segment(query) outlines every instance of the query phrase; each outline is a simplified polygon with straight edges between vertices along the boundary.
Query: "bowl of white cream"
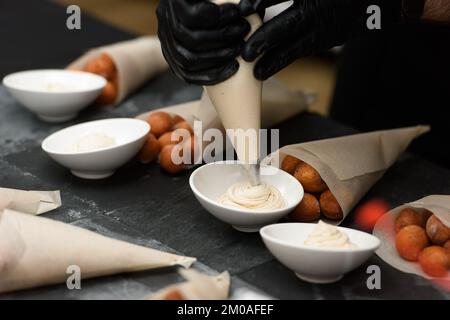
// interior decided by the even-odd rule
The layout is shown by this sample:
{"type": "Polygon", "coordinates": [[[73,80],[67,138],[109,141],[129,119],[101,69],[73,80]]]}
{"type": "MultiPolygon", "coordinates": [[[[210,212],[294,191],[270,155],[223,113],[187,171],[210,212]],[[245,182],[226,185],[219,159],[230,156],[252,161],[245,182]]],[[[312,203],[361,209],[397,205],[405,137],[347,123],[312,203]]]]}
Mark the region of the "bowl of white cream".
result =
{"type": "Polygon", "coordinates": [[[135,156],[142,147],[150,130],[150,125],[146,122],[141,120],[128,118],[114,118],[87,122],[72,126],[53,133],[42,142],[42,149],[54,160],[63,166],[69,168],[74,175],[86,179],[101,179],[111,176],[119,167],[123,165],[135,156]]]}
{"type": "Polygon", "coordinates": [[[320,221],[316,223],[283,223],[266,226],[260,230],[260,234],[267,248],[280,262],[294,272],[302,280],[313,283],[332,283],[340,280],[344,275],[360,266],[371,257],[380,244],[379,239],[368,233],[348,228],[330,225],[320,221]]]}
{"type": "Polygon", "coordinates": [[[243,164],[235,161],[220,161],[201,166],[192,173],[190,179],[190,186],[195,196],[203,207],[215,217],[231,225],[237,230],[245,232],[256,232],[262,227],[268,224],[273,223],[282,218],[295,208],[302,199],[304,192],[300,183],[289,174],[275,167],[261,166],[260,185],[251,186],[243,164]]]}
{"type": "Polygon", "coordinates": [[[106,80],[102,77],[88,72],[64,70],[34,70],[18,72],[8,75],[3,80],[3,84],[11,94],[14,97],[27,109],[36,114],[41,119],[48,122],[62,122],[67,121],[76,117],[78,112],[90,104],[99,96],[106,84],[106,80]]]}

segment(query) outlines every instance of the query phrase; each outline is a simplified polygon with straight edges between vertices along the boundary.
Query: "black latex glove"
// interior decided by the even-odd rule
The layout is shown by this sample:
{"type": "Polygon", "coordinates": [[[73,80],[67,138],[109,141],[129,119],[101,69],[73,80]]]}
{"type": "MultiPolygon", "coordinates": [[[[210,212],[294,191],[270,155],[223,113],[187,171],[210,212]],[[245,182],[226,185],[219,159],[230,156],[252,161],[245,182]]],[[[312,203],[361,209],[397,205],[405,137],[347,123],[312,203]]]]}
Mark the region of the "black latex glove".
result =
{"type": "Polygon", "coordinates": [[[226,4],[218,6],[206,0],[161,0],[157,9],[158,25],[158,35],[161,42],[163,53],[171,68],[177,76],[189,83],[204,85],[212,85],[224,81],[235,73],[239,67],[236,57],[240,55],[244,44],[244,39],[250,30],[250,25],[242,16],[240,9],[237,4],[226,4]]]}
{"type": "MultiPolygon", "coordinates": [[[[252,61],[261,55],[261,59],[256,63],[254,74],[257,79],[264,80],[276,73],[297,59],[306,56],[322,52],[337,45],[341,45],[350,38],[369,31],[366,24],[370,14],[367,14],[367,8],[371,5],[377,5],[381,7],[382,29],[399,20],[401,9],[401,0],[295,0],[292,6],[265,24],[251,36],[243,50],[242,56],[247,61],[252,61]]],[[[241,10],[245,16],[260,11],[275,4],[283,2],[286,0],[242,0],[240,4],[241,10]]]]}

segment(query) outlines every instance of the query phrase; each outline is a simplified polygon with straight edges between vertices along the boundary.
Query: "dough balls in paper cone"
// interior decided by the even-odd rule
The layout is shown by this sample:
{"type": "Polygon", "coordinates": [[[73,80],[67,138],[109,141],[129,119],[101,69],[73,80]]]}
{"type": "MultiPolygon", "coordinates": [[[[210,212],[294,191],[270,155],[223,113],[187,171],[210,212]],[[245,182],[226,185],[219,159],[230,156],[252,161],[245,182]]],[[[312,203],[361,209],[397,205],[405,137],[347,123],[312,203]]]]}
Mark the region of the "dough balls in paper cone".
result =
{"type": "Polygon", "coordinates": [[[187,280],[179,284],[172,285],[163,289],[147,298],[150,300],[223,300],[228,298],[230,283],[230,276],[228,272],[224,272],[217,276],[208,276],[200,273],[192,269],[188,270],[180,270],[181,275],[187,280]]]}
{"type": "Polygon", "coordinates": [[[132,272],[178,265],[188,267],[196,260],[195,258],[180,256],[106,237],[84,229],[48,219],[5,209],[0,215],[0,260],[3,266],[0,270],[0,293],[22,289],[66,282],[69,275],[65,272],[69,266],[76,266],[80,268],[82,279],[127,272],[132,272]]]}
{"type": "MultiPolygon", "coordinates": [[[[292,156],[304,162],[313,168],[320,176],[334,197],[326,196],[327,201],[336,201],[342,211],[340,219],[335,219],[334,223],[340,223],[366,193],[383,175],[386,171],[398,158],[415,138],[429,131],[429,127],[425,126],[411,127],[358,134],[285,146],[263,160],[262,163],[280,167],[283,160],[286,156],[292,156]]],[[[333,203],[326,207],[335,211],[339,208],[333,203]]],[[[337,212],[329,212],[336,216],[337,212]]],[[[309,191],[313,193],[317,191],[309,191]]]]}
{"type": "MultiPolygon", "coordinates": [[[[396,234],[396,222],[400,214],[406,209],[411,209],[429,220],[433,218],[437,219],[448,228],[450,228],[450,195],[431,195],[416,201],[402,205],[389,211],[378,220],[372,233],[381,240],[381,244],[376,254],[388,264],[401,271],[418,275],[428,279],[438,278],[445,281],[450,281],[449,260],[447,260],[447,272],[445,275],[445,266],[441,266],[444,270],[443,276],[434,276],[429,274],[430,270],[426,269],[428,273],[424,272],[423,267],[427,268],[429,265],[427,262],[426,251],[437,249],[444,253],[447,250],[447,259],[450,259],[450,252],[442,246],[446,244],[438,245],[430,239],[427,247],[422,250],[418,257],[417,261],[412,262],[402,258],[399,252],[397,237],[399,233],[396,234]],[[429,218],[429,211],[433,214],[429,218]]],[[[411,225],[414,228],[421,228],[427,232],[428,237],[430,237],[430,230],[426,230],[427,222],[422,222],[421,226],[411,225]]],[[[401,232],[409,226],[406,226],[398,232],[401,232]]],[[[450,282],[447,287],[450,289],[450,282]]]]}
{"type": "MultiPolygon", "coordinates": [[[[264,83],[264,88],[262,97],[261,114],[261,123],[264,128],[270,128],[307,109],[307,100],[305,96],[302,92],[290,90],[285,85],[274,79],[270,79],[264,83]]],[[[197,121],[201,122],[202,130],[200,134],[204,134],[207,129],[217,129],[223,134],[225,132],[217,112],[207,94],[204,92],[201,99],[176,105],[153,110],[140,115],[137,118],[148,121],[149,117],[154,113],[162,111],[166,112],[172,116],[172,122],[186,121],[194,130],[194,122],[197,121]]],[[[197,146],[201,151],[205,151],[210,142],[204,141],[198,132],[194,132],[197,146]]],[[[201,163],[202,155],[200,152],[194,162],[196,164],[201,163]]],[[[216,150],[219,154],[225,150],[225,140],[222,150],[216,150]]]]}
{"type": "Polygon", "coordinates": [[[105,54],[113,60],[117,73],[117,95],[113,103],[120,102],[145,82],[156,75],[168,69],[168,66],[163,56],[160,43],[156,36],[148,36],[109,45],[97,48],[91,50],[68,66],[69,69],[83,70],[87,66],[89,62],[100,57],[105,54]]]}

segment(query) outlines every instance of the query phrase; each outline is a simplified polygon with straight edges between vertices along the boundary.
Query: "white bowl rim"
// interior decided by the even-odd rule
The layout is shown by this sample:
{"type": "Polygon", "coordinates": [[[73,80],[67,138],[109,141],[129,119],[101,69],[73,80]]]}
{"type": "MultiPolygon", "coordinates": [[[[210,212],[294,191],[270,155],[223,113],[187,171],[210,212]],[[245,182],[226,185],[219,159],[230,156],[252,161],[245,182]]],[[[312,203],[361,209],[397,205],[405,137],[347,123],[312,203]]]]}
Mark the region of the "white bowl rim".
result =
{"type": "Polygon", "coordinates": [[[55,155],[62,155],[66,156],[75,155],[89,155],[99,153],[121,147],[125,145],[131,144],[137,141],[148,134],[150,131],[150,125],[145,121],[139,119],[131,118],[107,118],[103,119],[85,122],[77,124],[64,128],[53,133],[44,139],[41,144],[41,148],[47,153],[55,155]],[[55,136],[63,133],[68,130],[76,127],[83,126],[89,124],[107,121],[111,121],[112,120],[121,120],[134,121],[138,122],[142,124],[146,127],[145,133],[140,135],[133,139],[127,142],[117,144],[104,148],[98,150],[79,152],[56,152],[49,149],[47,145],[49,140],[55,136]]]}
{"type": "MultiPolygon", "coordinates": [[[[199,196],[201,199],[210,204],[215,205],[235,213],[243,213],[243,212],[256,215],[267,215],[269,216],[285,212],[286,210],[290,210],[294,208],[298,203],[294,205],[286,206],[282,208],[273,210],[272,209],[264,210],[256,210],[241,208],[236,208],[229,206],[223,205],[216,201],[211,200],[207,197],[202,194],[195,186],[193,180],[194,178],[203,167],[220,164],[243,164],[243,162],[236,160],[223,160],[205,164],[194,170],[191,175],[189,179],[189,183],[192,190],[194,191],[195,195],[199,196]]],[[[272,166],[266,165],[260,165],[266,167],[271,167],[283,173],[281,174],[286,174],[293,178],[300,187],[304,196],[303,186],[294,178],[290,175],[284,171],[278,168],[272,166]]]]}
{"type": "Polygon", "coordinates": [[[361,247],[357,244],[355,242],[356,248],[344,248],[322,247],[317,247],[305,245],[300,243],[296,244],[292,244],[292,243],[272,236],[268,234],[268,230],[276,227],[280,225],[313,225],[313,223],[299,223],[293,222],[291,223],[278,223],[272,224],[265,226],[259,230],[260,236],[264,239],[271,242],[293,249],[299,249],[303,250],[328,253],[343,252],[347,253],[358,252],[375,251],[380,245],[380,240],[372,234],[362,231],[350,228],[337,226],[340,231],[350,230],[352,232],[364,234],[366,236],[375,240],[376,245],[361,247]]]}
{"type": "Polygon", "coordinates": [[[78,70],[56,69],[32,69],[30,70],[26,70],[14,72],[7,75],[3,78],[2,83],[5,87],[26,92],[57,95],[83,93],[99,90],[105,87],[108,81],[103,77],[99,75],[92,73],[84,71],[78,70]],[[10,79],[15,76],[19,76],[22,74],[31,73],[35,72],[46,72],[69,73],[75,73],[82,74],[86,76],[94,78],[99,81],[99,86],[93,86],[90,88],[77,89],[68,91],[47,91],[18,87],[11,83],[10,84],[10,79]]]}

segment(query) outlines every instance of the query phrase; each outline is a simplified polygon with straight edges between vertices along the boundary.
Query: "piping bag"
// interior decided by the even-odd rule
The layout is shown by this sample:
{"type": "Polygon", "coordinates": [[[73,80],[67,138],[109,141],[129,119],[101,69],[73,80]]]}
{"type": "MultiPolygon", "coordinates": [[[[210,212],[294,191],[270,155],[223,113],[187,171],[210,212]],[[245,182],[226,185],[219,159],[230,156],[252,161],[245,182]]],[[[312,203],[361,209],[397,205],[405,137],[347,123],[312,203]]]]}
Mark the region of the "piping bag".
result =
{"type": "MultiPolygon", "coordinates": [[[[239,160],[244,163],[252,185],[259,185],[259,131],[261,124],[262,82],[256,79],[253,74],[254,66],[255,62],[247,62],[238,56],[239,67],[238,71],[228,79],[218,84],[211,86],[205,86],[205,90],[213,104],[232,143],[239,160]],[[233,135],[228,129],[233,130],[233,135]]],[[[253,14],[246,18],[251,26],[251,30],[247,38],[261,26],[262,22],[258,14],[253,14]]],[[[218,5],[229,3],[234,3],[238,4],[240,0],[212,0],[212,2],[218,5]]]]}

